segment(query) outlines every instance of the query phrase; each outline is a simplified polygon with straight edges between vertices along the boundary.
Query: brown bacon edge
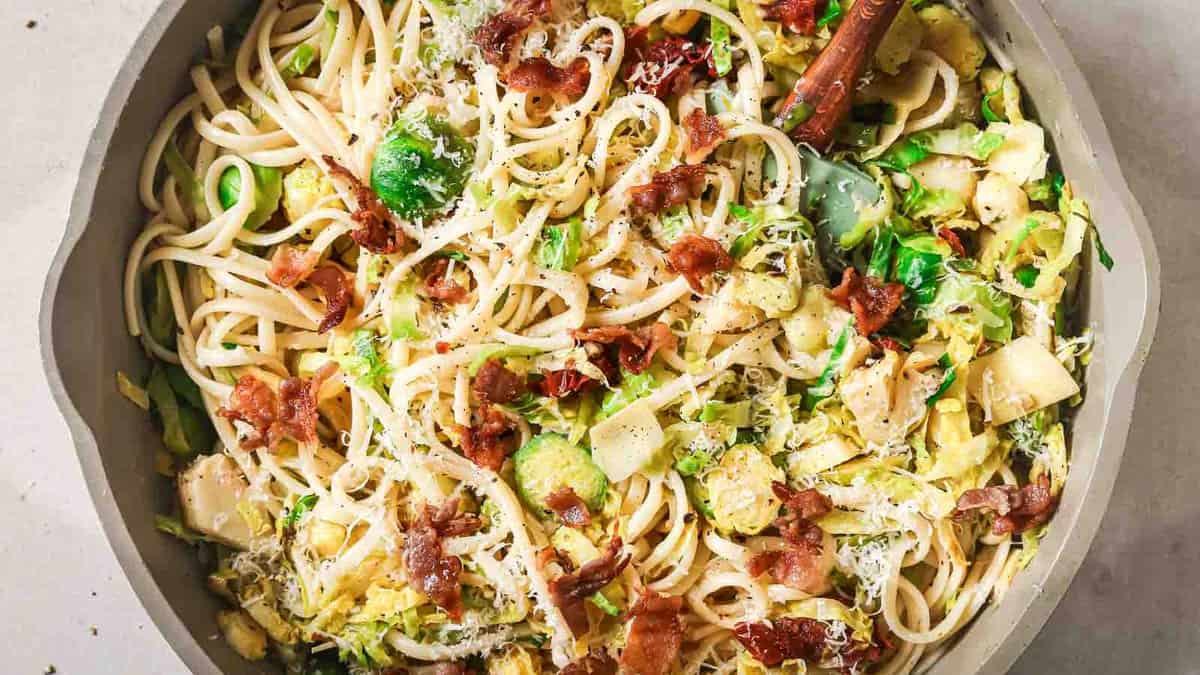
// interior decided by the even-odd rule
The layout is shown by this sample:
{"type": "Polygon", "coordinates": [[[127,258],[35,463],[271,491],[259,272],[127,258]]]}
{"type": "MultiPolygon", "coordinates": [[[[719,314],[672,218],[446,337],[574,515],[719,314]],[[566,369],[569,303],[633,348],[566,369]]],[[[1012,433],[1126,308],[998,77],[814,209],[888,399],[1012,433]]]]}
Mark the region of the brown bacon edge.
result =
{"type": "Polygon", "coordinates": [[[703,292],[703,279],[717,271],[727,271],[732,269],[734,262],[732,258],[719,242],[702,235],[688,233],[679,237],[665,255],[672,269],[685,278],[692,290],[698,293],[703,292]]]}

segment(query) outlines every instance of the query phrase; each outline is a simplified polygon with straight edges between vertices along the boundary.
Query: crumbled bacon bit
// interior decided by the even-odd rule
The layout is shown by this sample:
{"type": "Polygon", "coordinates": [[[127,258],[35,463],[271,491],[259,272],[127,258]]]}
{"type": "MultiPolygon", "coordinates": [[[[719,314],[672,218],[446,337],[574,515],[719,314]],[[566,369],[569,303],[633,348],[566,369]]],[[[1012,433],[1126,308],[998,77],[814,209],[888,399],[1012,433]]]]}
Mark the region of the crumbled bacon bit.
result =
{"type": "Polygon", "coordinates": [[[734,636],[753,657],[767,667],[774,667],[786,660],[801,659],[811,662],[818,662],[837,657],[843,672],[856,672],[860,664],[878,661],[882,655],[882,651],[877,645],[853,641],[831,642],[826,624],[816,619],[795,617],[780,617],[768,622],[740,622],[735,625],[734,636]]]}
{"type": "Polygon", "coordinates": [[[541,395],[553,398],[561,398],[577,392],[594,388],[598,383],[589,377],[572,368],[567,368],[543,373],[544,378],[530,386],[541,395]]]}
{"type": "Polygon", "coordinates": [[[450,261],[446,258],[438,258],[433,263],[423,282],[423,290],[428,297],[449,304],[457,304],[467,300],[468,290],[447,275],[450,261]]]}
{"type": "Polygon", "coordinates": [[[525,382],[521,376],[507,369],[500,360],[492,358],[486,361],[476,373],[472,387],[472,391],[480,402],[491,404],[506,404],[514,400],[525,391],[525,382]]]}
{"type": "Polygon", "coordinates": [[[631,555],[623,552],[623,543],[619,537],[613,537],[605,550],[599,557],[584,564],[579,570],[559,576],[549,581],[549,589],[553,601],[560,609],[573,633],[578,636],[586,632],[589,627],[584,600],[597,592],[616,578],[631,560],[631,555]]]}
{"type": "Polygon", "coordinates": [[[788,509],[787,513],[777,518],[774,523],[787,545],[784,550],[764,551],[753,556],[748,563],[748,570],[753,577],[768,572],[779,582],[790,587],[816,594],[824,592],[828,586],[828,570],[822,563],[824,558],[823,545],[824,532],[812,520],[828,513],[832,508],[832,502],[824,495],[815,489],[797,491],[780,482],[773,482],[772,490],[788,509]]]}
{"type": "Polygon", "coordinates": [[[508,11],[503,11],[492,16],[477,29],[473,36],[474,43],[479,46],[486,61],[499,68],[503,68],[510,61],[512,54],[521,35],[532,23],[532,18],[508,11]]]}
{"type": "Polygon", "coordinates": [[[332,156],[324,155],[323,158],[333,176],[340,177],[350,185],[358,207],[352,215],[352,220],[360,226],[349,234],[355,242],[368,251],[380,254],[390,254],[398,251],[404,239],[403,233],[395,227],[389,211],[372,189],[366,185],[351,171],[337,162],[332,156]]]}
{"type": "Polygon", "coordinates": [[[591,524],[591,516],[586,504],[575,492],[571,487],[567,486],[553,491],[546,496],[546,504],[557,516],[564,525],[578,529],[591,524]]]}
{"type": "Polygon", "coordinates": [[[869,340],[879,349],[885,351],[894,351],[900,353],[904,353],[904,345],[897,340],[887,336],[876,335],[869,340]]]}
{"type": "Polygon", "coordinates": [[[552,546],[547,546],[540,549],[535,556],[535,561],[536,565],[539,570],[543,569],[550,564],[554,562],[558,562],[560,558],[558,550],[552,546]]]}
{"type": "Polygon", "coordinates": [[[828,294],[841,305],[851,308],[856,318],[856,326],[860,334],[867,335],[874,333],[885,327],[900,306],[903,297],[904,285],[899,283],[884,283],[874,277],[861,277],[853,267],[846,267],[840,285],[828,294]]]}
{"type": "Polygon", "coordinates": [[[271,282],[282,288],[292,288],[305,279],[314,270],[319,258],[314,251],[298,249],[284,243],[276,249],[266,275],[271,282]]]}
{"type": "Polygon", "coordinates": [[[802,35],[812,35],[816,32],[818,19],[823,11],[821,0],[777,0],[764,8],[764,18],[774,21],[779,21],[784,27],[793,32],[802,35]]]}
{"type": "Polygon", "coordinates": [[[218,414],[232,421],[239,421],[252,426],[252,431],[239,444],[246,450],[265,448],[273,451],[286,436],[306,443],[316,440],[317,406],[318,392],[325,381],[337,371],[337,365],[331,362],[322,367],[309,381],[299,378],[287,378],[281,382],[278,395],[265,383],[251,375],[243,375],[238,381],[226,406],[219,409],[218,414]]]}
{"type": "Polygon", "coordinates": [[[937,236],[947,242],[958,256],[964,258],[970,257],[959,235],[954,230],[944,227],[935,229],[937,236]]]}
{"type": "Polygon", "coordinates": [[[528,93],[538,96],[558,94],[573,98],[582,95],[587,89],[590,78],[590,68],[587,60],[581,57],[575,59],[564,68],[556,66],[545,57],[532,57],[523,60],[507,74],[505,81],[509,88],[515,91],[528,93]]]}
{"type": "Polygon", "coordinates": [[[579,341],[603,344],[618,344],[622,341],[630,337],[632,333],[627,326],[619,325],[612,325],[572,330],[572,337],[579,341]]]}
{"type": "Polygon", "coordinates": [[[559,671],[559,675],[616,675],[618,667],[616,662],[607,652],[600,650],[590,652],[584,656],[569,663],[559,671]]]}
{"type": "Polygon", "coordinates": [[[688,233],[679,237],[667,252],[667,261],[673,269],[685,278],[692,289],[698,293],[703,291],[703,279],[716,271],[727,271],[733,268],[733,259],[719,242],[701,235],[688,233]]]}
{"type": "Polygon", "coordinates": [[[649,367],[655,354],[661,349],[674,350],[679,340],[665,323],[658,322],[632,330],[625,326],[605,326],[572,331],[572,336],[579,341],[603,344],[616,344],[619,348],[618,357],[622,367],[629,372],[636,374],[643,372],[649,367]]]}
{"type": "Polygon", "coordinates": [[[461,536],[472,533],[480,528],[480,520],[475,515],[457,515],[458,502],[457,498],[451,498],[437,508],[424,504],[417,520],[406,532],[402,554],[410,582],[427,595],[453,619],[461,619],[462,605],[458,579],[463,567],[460,559],[455,556],[444,556],[442,548],[442,539],[446,537],[461,536]]]}
{"type": "Polygon", "coordinates": [[[689,199],[698,198],[704,193],[706,169],[701,165],[680,165],[667,171],[654,174],[649,183],[629,188],[630,206],[635,215],[656,214],[670,207],[685,204],[689,199]]]}
{"type": "Polygon", "coordinates": [[[1019,488],[1011,485],[988,486],[984,488],[967,490],[958,498],[956,516],[960,517],[972,510],[993,511],[997,516],[992,529],[995,534],[1019,534],[1047,522],[1056,510],[1058,500],[1051,492],[1049,479],[1044,474],[1035,481],[1019,488]]]}
{"type": "Polygon", "coordinates": [[[780,481],[773,481],[772,486],[772,491],[790,511],[802,518],[811,520],[828,514],[832,509],[832,500],[815,488],[810,488],[800,491],[794,489],[780,481]]]}
{"type": "Polygon", "coordinates": [[[485,404],[478,409],[479,422],[471,427],[459,427],[463,452],[472,461],[479,466],[495,471],[500,469],[505,459],[511,453],[514,444],[510,432],[516,429],[515,423],[501,409],[485,404]]]}
{"type": "Polygon", "coordinates": [[[353,294],[350,281],[340,268],[331,264],[320,266],[309,275],[307,281],[323,293],[326,305],[325,314],[318,328],[318,333],[324,333],[342,323],[353,299],[353,294]]]}
{"type": "Polygon", "coordinates": [[[677,596],[663,596],[647,589],[628,613],[633,618],[626,645],[620,657],[620,665],[624,671],[636,675],[665,675],[673,670],[682,644],[685,627],[680,615],[684,598],[677,596]]]}
{"type": "Polygon", "coordinates": [[[957,501],[956,510],[957,514],[962,515],[973,510],[991,511],[1001,516],[1006,516],[1013,507],[1013,502],[1019,499],[1019,487],[1007,484],[967,490],[961,494],[957,501]]]}
{"type": "Polygon", "coordinates": [[[827,632],[826,626],[814,618],[780,617],[770,623],[740,622],[735,625],[734,636],[753,657],[767,667],[774,667],[788,659],[800,658],[809,661],[818,661],[822,658],[826,642],[827,632]]]}
{"type": "Polygon", "coordinates": [[[625,54],[622,70],[622,75],[633,92],[649,94],[659,98],[664,98],[674,93],[679,93],[690,84],[688,76],[698,67],[707,67],[712,45],[699,45],[683,37],[669,36],[652,43],[648,43],[648,33],[644,26],[627,31],[625,54]]]}
{"type": "Polygon", "coordinates": [[[717,148],[726,137],[726,131],[716,116],[707,115],[702,107],[696,107],[682,121],[687,134],[687,149],[686,160],[688,164],[697,164],[703,161],[713,150],[717,148]]]}

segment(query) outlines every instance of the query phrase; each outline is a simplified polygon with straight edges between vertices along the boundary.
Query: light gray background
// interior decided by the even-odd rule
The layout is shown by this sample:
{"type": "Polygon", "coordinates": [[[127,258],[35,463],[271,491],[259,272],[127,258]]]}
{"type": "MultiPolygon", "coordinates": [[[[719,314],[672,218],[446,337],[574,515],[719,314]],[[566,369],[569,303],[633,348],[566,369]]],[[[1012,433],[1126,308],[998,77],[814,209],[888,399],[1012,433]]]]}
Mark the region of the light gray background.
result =
{"type": "MultiPolygon", "coordinates": [[[[126,51],[157,4],[157,0],[0,0],[0,39],[7,61],[8,88],[0,98],[0,216],[5,220],[0,275],[0,401],[0,551],[0,631],[6,645],[0,670],[15,675],[40,674],[51,665],[66,675],[180,673],[186,671],[141,608],[117,566],[87,494],[63,421],[51,403],[37,351],[36,313],[45,271],[62,234],[81,156],[110,81],[126,51]]],[[[1012,672],[1024,675],[1061,674],[1200,673],[1200,452],[1189,431],[1200,432],[1200,301],[1200,169],[1192,155],[1200,150],[1200,6],[1193,0],[1045,0],[1098,98],[1129,182],[1149,218],[1162,258],[1163,310],[1157,341],[1144,373],[1128,448],[1112,502],[1088,559],[1044,631],[1012,672]]]]}

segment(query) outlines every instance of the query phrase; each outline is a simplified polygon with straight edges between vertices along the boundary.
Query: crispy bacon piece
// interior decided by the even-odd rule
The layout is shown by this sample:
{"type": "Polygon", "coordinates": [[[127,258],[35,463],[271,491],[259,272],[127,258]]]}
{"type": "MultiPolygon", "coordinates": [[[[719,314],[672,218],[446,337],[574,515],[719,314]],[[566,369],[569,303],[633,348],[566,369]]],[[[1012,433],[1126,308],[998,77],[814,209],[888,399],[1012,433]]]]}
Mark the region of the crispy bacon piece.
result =
{"type": "Polygon", "coordinates": [[[1044,474],[1035,481],[1019,488],[1011,485],[990,486],[966,491],[959,497],[955,515],[960,517],[972,510],[992,511],[997,515],[992,528],[995,534],[1019,534],[1047,522],[1053,514],[1057,506],[1057,498],[1050,493],[1050,480],[1044,474]]]}
{"type": "Polygon", "coordinates": [[[578,636],[586,632],[589,627],[584,600],[592,595],[616,578],[631,560],[631,554],[623,552],[623,543],[619,537],[613,537],[606,548],[599,557],[582,565],[579,570],[559,576],[549,582],[549,588],[552,600],[560,609],[573,633],[578,636]]]}
{"type": "Polygon", "coordinates": [[[587,89],[590,78],[588,61],[580,56],[565,67],[558,67],[544,57],[532,57],[523,60],[507,74],[505,81],[509,88],[515,91],[528,93],[538,96],[558,94],[573,98],[580,97],[587,89]]]}
{"type": "Polygon", "coordinates": [[[423,280],[423,290],[427,296],[448,304],[457,304],[466,300],[469,291],[447,275],[450,260],[446,258],[437,258],[423,280]]]}
{"type": "Polygon", "coordinates": [[[851,309],[855,316],[857,329],[862,336],[874,333],[885,327],[900,306],[904,290],[903,283],[884,283],[874,277],[861,277],[853,267],[846,267],[840,285],[829,293],[830,297],[842,305],[851,309]]]}
{"type": "Polygon", "coordinates": [[[353,293],[350,281],[340,268],[331,264],[326,264],[318,268],[308,276],[307,281],[323,293],[326,305],[325,314],[318,328],[318,333],[324,333],[342,323],[353,300],[353,293]]]}
{"type": "Polygon", "coordinates": [[[458,498],[451,498],[437,508],[425,503],[419,516],[406,533],[402,551],[403,561],[408,572],[409,581],[428,596],[454,619],[462,618],[462,606],[458,580],[462,569],[461,560],[455,556],[444,556],[442,546],[442,538],[471,534],[480,528],[480,520],[475,515],[461,515],[457,514],[458,498]]]}
{"type": "Polygon", "coordinates": [[[1013,507],[1013,502],[1020,499],[1018,487],[1013,485],[997,485],[976,489],[966,490],[958,499],[956,507],[956,513],[961,515],[973,510],[991,511],[1001,516],[1006,516],[1013,507]]]}
{"type": "Polygon", "coordinates": [[[703,291],[703,279],[718,270],[727,271],[733,268],[733,259],[719,242],[704,236],[688,233],[678,238],[668,251],[666,258],[671,267],[686,279],[690,287],[698,293],[703,291]]]}
{"type": "Polygon", "coordinates": [[[557,516],[564,525],[578,529],[591,524],[591,517],[587,505],[575,492],[570,486],[555,490],[546,496],[546,504],[557,516]]]}
{"type": "Polygon", "coordinates": [[[656,214],[670,207],[685,204],[689,199],[701,197],[705,187],[705,168],[701,165],[681,165],[667,171],[654,174],[650,183],[632,187],[629,191],[631,209],[635,215],[656,214]]]}
{"type": "Polygon", "coordinates": [[[547,546],[540,549],[537,553],[535,559],[536,565],[539,570],[543,569],[551,563],[560,561],[560,556],[558,550],[552,546],[547,546]]]}
{"type": "Polygon", "coordinates": [[[281,382],[278,395],[265,383],[250,375],[243,375],[238,381],[226,406],[219,409],[218,414],[232,421],[239,421],[252,426],[252,432],[239,443],[244,450],[264,448],[274,451],[282,439],[289,436],[301,442],[316,441],[317,395],[323,383],[337,371],[337,365],[331,362],[322,367],[309,381],[299,378],[288,378],[281,382]]]}
{"type": "Polygon", "coordinates": [[[615,344],[619,346],[618,356],[621,366],[626,370],[635,374],[641,373],[649,367],[652,362],[654,354],[661,349],[674,349],[677,345],[678,339],[666,324],[658,322],[631,331],[627,326],[606,326],[572,331],[572,336],[579,341],[603,344],[615,344]]]}
{"type": "Polygon", "coordinates": [[[572,330],[572,337],[577,340],[601,344],[619,344],[633,334],[627,326],[619,325],[612,325],[572,330]]]}
{"type": "Polygon", "coordinates": [[[769,20],[780,22],[784,27],[793,32],[802,35],[812,35],[816,32],[818,20],[824,10],[827,0],[777,0],[764,8],[764,17],[769,20]]]}
{"type": "Polygon", "coordinates": [[[521,35],[532,23],[532,18],[509,11],[503,11],[492,16],[474,32],[473,41],[479,46],[486,61],[498,68],[504,68],[509,62],[513,52],[521,35]]]}
{"type": "Polygon", "coordinates": [[[319,258],[312,250],[306,251],[284,244],[276,249],[266,274],[268,279],[277,286],[284,288],[294,287],[306,278],[314,270],[319,258]]]}
{"type": "Polygon", "coordinates": [[[372,253],[389,254],[396,252],[404,240],[404,235],[392,222],[390,213],[373,189],[366,185],[351,171],[337,162],[331,155],[322,156],[332,175],[342,178],[350,185],[358,206],[351,219],[360,226],[349,234],[355,242],[372,253]]]}
{"type": "Polygon", "coordinates": [[[647,589],[628,613],[632,620],[626,645],[620,657],[620,665],[623,671],[635,675],[665,675],[673,670],[682,644],[685,627],[680,615],[684,599],[680,596],[663,596],[647,589]]]}
{"type": "Polygon", "coordinates": [[[326,304],[326,312],[318,329],[318,333],[324,333],[342,323],[353,300],[353,292],[350,282],[340,268],[330,263],[315,269],[319,257],[312,251],[303,251],[285,244],[277,248],[267,273],[268,279],[279,287],[290,288],[305,280],[322,291],[326,304]]]}
{"type": "Polygon", "coordinates": [[[703,161],[726,137],[726,131],[716,116],[707,115],[701,106],[693,109],[689,115],[684,118],[683,123],[687,136],[687,148],[686,159],[689,164],[697,164],[703,161]]]}
{"type": "Polygon", "coordinates": [[[521,35],[532,25],[534,19],[548,15],[552,8],[551,0],[510,0],[506,9],[492,16],[477,29],[472,37],[473,42],[480,47],[486,61],[502,70],[509,64],[513,52],[521,35]]]}
{"type": "Polygon", "coordinates": [[[559,671],[559,675],[616,675],[618,667],[617,662],[604,650],[591,651],[584,656],[569,663],[559,671]]]}
{"type": "Polygon", "coordinates": [[[595,387],[598,383],[589,377],[572,368],[567,368],[543,373],[544,378],[530,386],[541,395],[553,398],[561,398],[580,391],[584,391],[595,387]]]}
{"type": "Polygon", "coordinates": [[[500,469],[505,459],[513,450],[513,439],[510,432],[516,429],[516,424],[501,410],[485,403],[478,410],[480,421],[470,427],[459,427],[463,452],[468,458],[479,466],[495,471],[500,469]]]}
{"type": "MultiPolygon", "coordinates": [[[[561,398],[577,392],[592,390],[603,382],[585,375],[576,368],[569,360],[566,368],[554,371],[543,371],[544,379],[533,384],[533,389],[545,397],[561,398]]],[[[589,362],[598,368],[604,376],[603,383],[614,385],[619,381],[620,375],[619,368],[601,344],[587,341],[584,346],[589,362]]]]}
{"type": "Polygon", "coordinates": [[[478,400],[487,404],[506,404],[516,399],[525,391],[525,383],[522,377],[504,367],[499,359],[489,359],[480,368],[476,374],[472,386],[472,390],[478,400]]]}
{"type": "Polygon", "coordinates": [[[905,350],[904,345],[897,340],[887,336],[876,335],[870,339],[871,343],[879,349],[883,351],[894,351],[903,354],[905,350]]]}
{"type": "Polygon", "coordinates": [[[772,491],[791,512],[802,518],[810,520],[826,515],[832,510],[832,500],[817,489],[813,488],[798,491],[779,481],[773,481],[772,486],[772,491]]]}
{"type": "Polygon", "coordinates": [[[652,43],[648,42],[648,29],[644,26],[627,31],[625,54],[622,70],[622,75],[632,91],[640,93],[647,93],[659,98],[664,98],[674,93],[679,93],[690,84],[688,76],[699,67],[707,68],[712,45],[699,45],[683,37],[669,36],[652,43]]]}
{"type": "Polygon", "coordinates": [[[882,654],[882,649],[873,643],[850,641],[830,642],[827,625],[813,618],[781,617],[769,622],[740,622],[735,625],[734,636],[753,657],[769,668],[791,659],[803,659],[809,662],[819,662],[836,658],[843,672],[856,672],[860,664],[878,661],[882,654]]]}
{"type": "Polygon", "coordinates": [[[748,570],[753,577],[768,572],[779,582],[790,587],[816,594],[824,592],[828,586],[828,569],[822,564],[824,558],[823,543],[824,533],[812,520],[828,513],[832,508],[832,502],[815,488],[797,492],[782,482],[774,482],[771,489],[787,508],[787,513],[776,519],[775,524],[788,546],[784,550],[764,551],[753,556],[748,564],[748,570]]]}
{"type": "Polygon", "coordinates": [[[967,258],[969,255],[961,239],[955,231],[946,227],[936,228],[936,235],[948,243],[954,251],[960,257],[967,258]]]}

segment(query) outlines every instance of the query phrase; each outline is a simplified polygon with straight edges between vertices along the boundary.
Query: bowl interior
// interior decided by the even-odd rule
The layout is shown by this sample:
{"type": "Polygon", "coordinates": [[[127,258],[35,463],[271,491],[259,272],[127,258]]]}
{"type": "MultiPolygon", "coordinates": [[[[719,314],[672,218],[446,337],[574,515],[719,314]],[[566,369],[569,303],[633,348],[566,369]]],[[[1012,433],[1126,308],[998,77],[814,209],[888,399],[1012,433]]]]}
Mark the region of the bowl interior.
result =
{"type": "MultiPolygon", "coordinates": [[[[137,593],[171,643],[194,672],[244,674],[263,672],[263,667],[242,661],[219,639],[213,615],[222,604],[204,588],[205,566],[190,548],[154,530],[154,514],[171,510],[173,486],[153,471],[153,456],[161,443],[147,416],[116,393],[114,374],[118,369],[140,377],[148,367],[139,345],[124,330],[121,286],[126,252],[146,218],[136,192],[138,170],[150,136],[168,110],[192,89],[186,74],[213,24],[229,25],[250,4],[242,0],[170,0],[159,10],[118,76],[86,157],[66,239],[48,281],[43,316],[44,353],[52,386],[74,434],[85,473],[107,533],[137,593]]],[[[1153,325],[1157,300],[1157,263],[1141,215],[1129,200],[1091,96],[1040,6],[1034,0],[970,1],[967,8],[1016,64],[1028,97],[1047,130],[1061,165],[1093,207],[1094,217],[1119,264],[1113,272],[1090,275],[1085,292],[1084,318],[1102,335],[1088,375],[1088,397],[1078,413],[1074,430],[1072,470],[1058,515],[1031,568],[1018,576],[1004,603],[984,610],[965,639],[953,646],[931,672],[941,675],[1005,672],[1043,623],[1081,562],[1106,504],[1123,446],[1132,404],[1132,385],[1153,325]]]]}

